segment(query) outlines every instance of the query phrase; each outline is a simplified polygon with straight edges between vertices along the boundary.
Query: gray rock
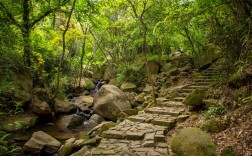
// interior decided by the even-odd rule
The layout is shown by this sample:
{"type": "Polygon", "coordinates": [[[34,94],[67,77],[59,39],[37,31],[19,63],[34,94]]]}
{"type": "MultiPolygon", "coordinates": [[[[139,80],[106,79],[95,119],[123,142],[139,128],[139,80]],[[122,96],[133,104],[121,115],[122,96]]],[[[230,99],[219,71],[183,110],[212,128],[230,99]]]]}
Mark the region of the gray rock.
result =
{"type": "Polygon", "coordinates": [[[68,115],[60,117],[56,122],[56,124],[59,128],[60,126],[60,129],[65,130],[65,129],[75,127],[80,125],[83,121],[83,117],[82,117],[78,115],[74,114],[72,115],[68,115]]]}
{"type": "Polygon", "coordinates": [[[56,113],[67,113],[71,112],[76,111],[77,107],[77,106],[69,102],[57,99],[55,99],[54,109],[56,113]]]}
{"type": "Polygon", "coordinates": [[[90,119],[84,123],[84,126],[90,128],[92,128],[96,126],[102,122],[106,120],[101,116],[96,114],[95,114],[93,115],[92,115],[90,119]]]}
{"type": "Polygon", "coordinates": [[[94,97],[94,107],[93,109],[95,113],[100,115],[104,117],[105,118],[115,121],[117,120],[117,115],[121,112],[128,109],[131,109],[131,105],[127,97],[118,87],[111,85],[103,85],[94,97]]]}
{"type": "Polygon", "coordinates": [[[37,152],[41,153],[42,151],[42,150],[49,154],[53,154],[57,152],[61,145],[61,143],[54,138],[47,134],[42,131],[40,131],[33,133],[33,134],[29,141],[25,143],[24,148],[23,146],[24,151],[29,152],[37,152]]]}
{"type": "Polygon", "coordinates": [[[50,116],[48,117],[52,116],[53,113],[52,112],[50,107],[47,102],[39,100],[38,97],[34,96],[31,104],[30,105],[30,110],[35,114],[39,116],[48,116],[46,117],[50,116]]]}

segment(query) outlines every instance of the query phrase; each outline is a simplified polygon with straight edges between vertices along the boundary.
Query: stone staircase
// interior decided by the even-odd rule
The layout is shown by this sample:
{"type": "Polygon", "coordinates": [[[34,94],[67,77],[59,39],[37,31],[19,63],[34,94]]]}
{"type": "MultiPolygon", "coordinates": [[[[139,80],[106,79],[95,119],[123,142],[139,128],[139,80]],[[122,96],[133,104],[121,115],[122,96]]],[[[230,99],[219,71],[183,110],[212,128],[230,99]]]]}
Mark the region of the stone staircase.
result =
{"type": "Polygon", "coordinates": [[[158,103],[157,107],[152,107],[147,109],[143,112],[141,112],[137,115],[131,116],[126,119],[120,123],[116,126],[102,133],[102,137],[103,137],[100,143],[97,147],[92,149],[92,155],[97,156],[109,155],[118,156],[163,156],[168,155],[168,147],[166,139],[166,135],[168,131],[175,127],[176,123],[184,120],[188,117],[185,106],[182,103],[186,96],[195,89],[202,88],[206,88],[212,83],[217,80],[215,78],[221,74],[221,70],[214,68],[210,68],[207,70],[199,73],[201,75],[194,79],[192,83],[182,88],[180,91],[179,97],[172,99],[163,98],[163,97],[157,99],[158,103]]]}

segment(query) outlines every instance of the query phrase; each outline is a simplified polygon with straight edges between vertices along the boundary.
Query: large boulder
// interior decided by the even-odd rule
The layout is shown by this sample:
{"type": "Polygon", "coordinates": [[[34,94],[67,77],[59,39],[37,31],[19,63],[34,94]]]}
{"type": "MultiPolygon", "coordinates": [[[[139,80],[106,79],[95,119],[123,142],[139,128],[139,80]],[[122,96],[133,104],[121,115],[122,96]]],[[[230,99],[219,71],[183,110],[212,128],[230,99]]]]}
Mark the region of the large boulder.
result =
{"type": "Polygon", "coordinates": [[[203,48],[204,51],[195,59],[195,63],[194,61],[196,67],[202,70],[206,69],[207,68],[213,63],[218,60],[221,56],[221,48],[219,46],[215,45],[212,43],[205,45],[203,48]]]}
{"type": "Polygon", "coordinates": [[[32,127],[35,126],[38,121],[38,117],[34,115],[28,115],[30,116],[26,116],[22,117],[23,116],[15,117],[7,117],[1,124],[1,128],[2,126],[3,131],[9,132],[13,132],[21,130],[24,130],[32,127]]]}
{"type": "Polygon", "coordinates": [[[83,121],[83,117],[82,117],[78,115],[74,114],[72,115],[68,115],[60,117],[56,122],[56,125],[62,130],[66,130],[64,129],[75,127],[80,125],[83,121]]]}
{"type": "Polygon", "coordinates": [[[131,105],[127,97],[118,87],[111,85],[103,85],[94,97],[94,108],[93,108],[95,113],[100,115],[104,117],[105,118],[115,121],[117,120],[117,116],[119,113],[125,111],[123,110],[131,109],[131,105]]]}
{"type": "Polygon", "coordinates": [[[50,107],[48,103],[44,101],[41,101],[38,97],[34,96],[36,97],[33,97],[32,103],[30,105],[30,110],[35,114],[39,116],[42,116],[51,117],[53,113],[52,112],[50,107]]]}
{"type": "Polygon", "coordinates": [[[135,91],[137,87],[134,83],[127,82],[123,82],[120,88],[121,88],[122,91],[126,92],[135,91]]]}
{"type": "Polygon", "coordinates": [[[67,113],[71,112],[76,111],[77,107],[77,106],[67,101],[64,101],[59,99],[55,99],[54,108],[55,112],[58,113],[67,113]]]}
{"type": "Polygon", "coordinates": [[[182,156],[189,156],[187,155],[194,156],[213,156],[217,155],[216,152],[216,147],[214,143],[211,140],[210,136],[201,130],[196,128],[187,128],[182,130],[173,137],[171,141],[171,145],[172,149],[177,155],[182,156]]]}
{"type": "Polygon", "coordinates": [[[192,106],[194,107],[199,106],[203,104],[204,104],[203,101],[203,100],[205,96],[205,90],[203,89],[197,89],[187,95],[185,99],[183,101],[184,104],[187,105],[192,106]]]}
{"type": "Polygon", "coordinates": [[[51,136],[47,134],[42,131],[40,131],[33,133],[33,134],[28,142],[26,142],[23,148],[25,152],[34,153],[42,153],[51,154],[51,155],[57,152],[61,145],[61,143],[51,136]]]}

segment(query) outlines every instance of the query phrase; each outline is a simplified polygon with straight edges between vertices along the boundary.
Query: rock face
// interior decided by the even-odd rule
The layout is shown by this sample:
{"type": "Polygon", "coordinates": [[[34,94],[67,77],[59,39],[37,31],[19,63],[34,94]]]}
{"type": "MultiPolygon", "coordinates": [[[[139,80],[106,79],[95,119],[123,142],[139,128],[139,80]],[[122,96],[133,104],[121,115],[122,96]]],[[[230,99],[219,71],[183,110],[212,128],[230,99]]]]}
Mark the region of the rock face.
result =
{"type": "Polygon", "coordinates": [[[131,105],[127,97],[118,87],[111,85],[103,85],[94,97],[94,108],[93,108],[95,113],[100,115],[105,118],[115,121],[117,120],[117,115],[121,112],[128,109],[131,109],[131,105]]]}
{"type": "Polygon", "coordinates": [[[182,156],[189,156],[187,155],[196,156],[216,156],[216,147],[207,134],[201,130],[196,128],[187,128],[180,131],[180,132],[173,137],[171,143],[172,149],[177,155],[182,156]]]}
{"type": "Polygon", "coordinates": [[[34,132],[31,138],[28,142],[25,143],[24,148],[23,146],[24,151],[29,152],[36,152],[41,153],[42,151],[48,154],[52,154],[56,153],[59,148],[61,145],[61,143],[54,138],[47,134],[42,131],[34,132]]]}
{"type": "Polygon", "coordinates": [[[203,99],[205,95],[205,90],[201,89],[197,89],[195,90],[186,96],[186,97],[183,102],[185,105],[194,106],[199,106],[203,104],[203,99]]]}
{"type": "Polygon", "coordinates": [[[4,120],[1,124],[2,127],[4,131],[9,132],[13,132],[21,130],[23,130],[33,127],[37,123],[38,119],[38,117],[34,115],[30,115],[32,116],[18,117],[9,117],[4,120]]]}
{"type": "Polygon", "coordinates": [[[37,97],[34,97],[32,102],[30,106],[31,111],[35,114],[41,116],[51,116],[52,114],[52,112],[50,106],[44,101],[39,100],[37,97]]]}
{"type": "Polygon", "coordinates": [[[202,70],[207,68],[213,63],[221,57],[221,48],[211,43],[209,44],[208,44],[203,47],[204,51],[204,52],[201,53],[198,57],[195,62],[196,67],[197,67],[202,70]]]}
{"type": "Polygon", "coordinates": [[[69,102],[57,99],[55,99],[55,101],[54,108],[56,113],[67,113],[75,111],[77,108],[77,106],[69,102]]]}
{"type": "Polygon", "coordinates": [[[80,125],[83,121],[83,117],[79,116],[80,115],[72,114],[74,115],[70,115],[64,116],[60,118],[56,121],[56,123],[62,130],[73,127],[80,125]]]}
{"type": "Polygon", "coordinates": [[[137,86],[135,84],[127,82],[123,82],[123,83],[120,88],[121,88],[122,91],[127,91],[128,92],[136,90],[137,86]]]}

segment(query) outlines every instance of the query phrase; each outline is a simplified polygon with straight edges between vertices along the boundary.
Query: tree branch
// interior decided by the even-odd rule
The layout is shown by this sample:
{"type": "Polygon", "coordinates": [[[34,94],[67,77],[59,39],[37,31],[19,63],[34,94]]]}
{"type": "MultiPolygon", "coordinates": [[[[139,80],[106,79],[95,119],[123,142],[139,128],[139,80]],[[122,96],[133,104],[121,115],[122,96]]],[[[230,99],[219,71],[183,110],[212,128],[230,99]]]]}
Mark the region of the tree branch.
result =
{"type": "Polygon", "coordinates": [[[71,0],[64,0],[62,4],[61,4],[55,8],[52,8],[47,11],[40,16],[36,18],[32,23],[31,21],[30,27],[34,27],[33,26],[44,18],[57,10],[62,6],[63,6],[69,2],[71,0]]]}
{"type": "Polygon", "coordinates": [[[14,17],[8,10],[2,2],[0,2],[0,8],[3,8],[1,9],[0,10],[2,10],[3,14],[7,17],[5,18],[4,19],[13,24],[21,28],[20,22],[19,24],[14,17]]]}

